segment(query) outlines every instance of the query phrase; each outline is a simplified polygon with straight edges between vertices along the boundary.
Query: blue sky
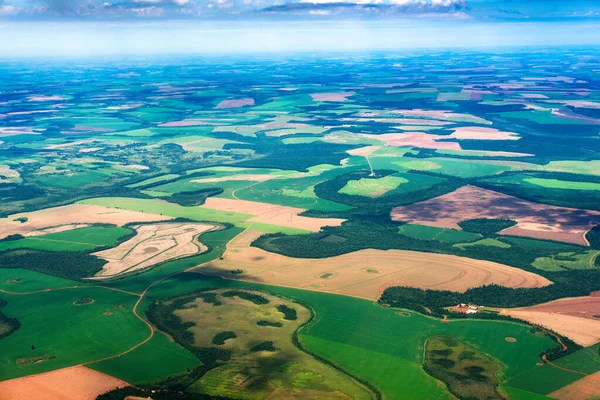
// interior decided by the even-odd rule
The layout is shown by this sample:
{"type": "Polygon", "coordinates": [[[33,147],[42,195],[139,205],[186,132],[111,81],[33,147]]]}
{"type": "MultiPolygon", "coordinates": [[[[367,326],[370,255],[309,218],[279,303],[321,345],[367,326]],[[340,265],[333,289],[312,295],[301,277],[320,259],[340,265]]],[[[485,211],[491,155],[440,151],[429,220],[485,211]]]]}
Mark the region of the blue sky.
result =
{"type": "Polygon", "coordinates": [[[519,46],[576,45],[600,45],[600,0],[0,0],[0,57],[41,56],[78,56],[112,54],[176,54],[308,51],[392,50],[396,49],[519,46]]]}
{"type": "Polygon", "coordinates": [[[0,17],[4,20],[63,20],[67,19],[88,20],[128,20],[195,19],[209,20],[222,19],[248,20],[331,19],[393,19],[409,17],[429,19],[466,19],[482,21],[553,20],[579,20],[600,19],[600,1],[596,0],[0,0],[0,17]]]}

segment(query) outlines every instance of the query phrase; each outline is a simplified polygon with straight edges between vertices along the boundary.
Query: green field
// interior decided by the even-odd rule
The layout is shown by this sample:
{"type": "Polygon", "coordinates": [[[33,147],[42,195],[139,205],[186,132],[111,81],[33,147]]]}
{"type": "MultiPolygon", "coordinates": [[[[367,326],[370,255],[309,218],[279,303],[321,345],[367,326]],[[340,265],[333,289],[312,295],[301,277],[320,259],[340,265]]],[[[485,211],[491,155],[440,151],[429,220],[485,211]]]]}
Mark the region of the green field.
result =
{"type": "Polygon", "coordinates": [[[506,249],[511,247],[511,245],[497,239],[491,238],[487,238],[480,240],[470,243],[458,243],[454,245],[454,247],[463,248],[471,246],[491,246],[506,249]]]}
{"type": "Polygon", "coordinates": [[[149,335],[149,330],[144,323],[134,317],[131,311],[137,297],[126,293],[96,288],[82,288],[51,291],[32,295],[1,295],[9,303],[2,309],[5,314],[18,319],[22,328],[0,341],[0,380],[48,371],[113,356],[134,346],[149,335]],[[21,360],[47,356],[52,358],[42,362],[23,365],[21,360]],[[75,306],[74,302],[83,297],[94,298],[94,303],[75,306]]]}
{"type": "Polygon", "coordinates": [[[600,183],[587,182],[583,182],[567,181],[555,179],[531,178],[526,178],[522,180],[533,185],[540,186],[546,188],[557,189],[580,190],[591,190],[595,191],[600,190],[600,183]]]}
{"type": "Polygon", "coordinates": [[[475,241],[482,237],[480,234],[453,229],[449,229],[413,224],[403,224],[398,229],[398,233],[415,239],[428,240],[434,240],[446,243],[457,243],[475,241]]]}
{"type": "Polygon", "coordinates": [[[546,271],[563,271],[571,269],[596,269],[596,260],[600,254],[600,251],[596,250],[590,250],[576,253],[574,252],[564,252],[558,253],[550,257],[541,257],[536,259],[532,264],[532,266],[538,269],[546,271]]]}
{"type": "Polygon", "coordinates": [[[12,241],[0,241],[0,251],[24,248],[49,251],[88,251],[99,247],[112,246],[116,244],[120,238],[132,233],[132,230],[122,227],[91,226],[67,231],[47,234],[38,236],[34,236],[12,241]]]}
{"type": "Polygon", "coordinates": [[[351,180],[347,182],[346,186],[339,190],[339,193],[351,195],[374,197],[379,197],[403,184],[409,181],[403,177],[390,175],[382,178],[363,178],[359,180],[351,180]]]}

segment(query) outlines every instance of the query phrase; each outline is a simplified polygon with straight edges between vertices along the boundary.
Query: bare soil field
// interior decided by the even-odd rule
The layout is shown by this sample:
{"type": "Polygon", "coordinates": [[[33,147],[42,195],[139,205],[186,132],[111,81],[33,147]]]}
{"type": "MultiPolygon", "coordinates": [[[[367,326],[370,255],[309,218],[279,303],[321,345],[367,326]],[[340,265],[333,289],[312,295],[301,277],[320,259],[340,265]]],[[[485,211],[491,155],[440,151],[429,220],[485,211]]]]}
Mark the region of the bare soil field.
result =
{"type": "Polygon", "coordinates": [[[492,262],[471,259],[449,255],[397,250],[362,250],[330,258],[312,259],[293,258],[269,252],[249,246],[262,232],[247,230],[231,241],[222,259],[207,263],[198,267],[195,271],[211,275],[218,275],[228,279],[235,279],[335,293],[376,300],[385,288],[399,285],[429,289],[448,290],[463,292],[470,288],[494,283],[503,286],[517,288],[521,287],[528,288],[548,286],[550,281],[536,274],[492,262]],[[231,274],[236,269],[244,270],[242,274],[231,274]]]}
{"type": "Polygon", "coordinates": [[[113,277],[128,272],[137,271],[167,261],[196,254],[207,250],[206,246],[197,241],[198,236],[215,228],[215,226],[196,223],[162,223],[133,226],[137,233],[135,237],[113,248],[92,254],[108,261],[103,268],[93,279],[100,279],[113,277]]]}
{"type": "Polygon", "coordinates": [[[15,234],[21,234],[25,236],[41,235],[42,234],[67,230],[82,227],[81,224],[102,223],[112,224],[121,226],[131,222],[150,222],[171,219],[170,217],[147,213],[111,208],[101,206],[78,204],[45,209],[27,213],[14,214],[6,218],[0,218],[0,238],[15,234]],[[20,222],[15,219],[24,217],[28,220],[25,222],[20,222]]]}
{"type": "Polygon", "coordinates": [[[468,127],[461,127],[455,128],[453,133],[446,137],[456,139],[485,140],[516,140],[520,139],[519,135],[512,132],[500,131],[497,129],[485,127],[474,127],[470,126],[468,127]]]}
{"type": "Polygon", "coordinates": [[[544,326],[570,338],[581,345],[588,346],[592,345],[600,341],[600,317],[600,301],[600,297],[584,296],[586,297],[569,298],[561,299],[547,303],[524,308],[501,310],[507,314],[519,318],[544,326]]]}
{"type": "Polygon", "coordinates": [[[358,156],[362,156],[366,157],[370,155],[372,153],[382,148],[380,147],[382,146],[368,146],[359,148],[355,149],[349,150],[346,152],[351,155],[358,156]]]}
{"type": "Polygon", "coordinates": [[[369,134],[361,134],[359,135],[369,139],[373,139],[381,141],[390,146],[407,146],[425,148],[449,150],[461,150],[460,144],[458,142],[438,141],[444,139],[448,140],[448,136],[422,133],[423,132],[407,132],[403,133],[388,133],[379,135],[369,134]]]}
{"type": "Polygon", "coordinates": [[[54,371],[0,382],[0,399],[5,400],[94,400],[101,394],[114,389],[130,385],[126,382],[83,366],[75,366],[54,371]]]}
{"type": "Polygon", "coordinates": [[[228,199],[213,197],[209,197],[201,207],[206,208],[247,214],[257,216],[247,221],[265,223],[275,225],[307,230],[317,232],[324,226],[340,226],[344,219],[333,218],[315,218],[299,216],[299,214],[306,210],[298,208],[251,201],[228,199]]]}
{"type": "Polygon", "coordinates": [[[255,102],[253,98],[244,98],[240,99],[230,99],[221,101],[215,108],[216,109],[221,109],[238,108],[246,106],[251,106],[255,104],[255,102]]]}
{"type": "Polygon", "coordinates": [[[600,224],[600,212],[546,205],[531,202],[496,192],[472,186],[464,186],[451,193],[421,202],[406,206],[397,207],[392,210],[391,216],[394,221],[405,221],[409,223],[456,229],[461,229],[456,223],[466,220],[477,218],[500,218],[516,220],[519,224],[499,232],[507,235],[522,236],[573,243],[585,246],[589,245],[584,235],[595,225],[600,224]]]}
{"type": "Polygon", "coordinates": [[[600,371],[593,374],[588,376],[587,376],[568,385],[547,395],[548,397],[563,400],[589,400],[598,399],[600,396],[600,371]]]}
{"type": "Polygon", "coordinates": [[[311,98],[315,101],[330,102],[343,102],[347,100],[347,98],[353,96],[356,92],[333,92],[331,93],[320,93],[310,94],[311,98]]]}

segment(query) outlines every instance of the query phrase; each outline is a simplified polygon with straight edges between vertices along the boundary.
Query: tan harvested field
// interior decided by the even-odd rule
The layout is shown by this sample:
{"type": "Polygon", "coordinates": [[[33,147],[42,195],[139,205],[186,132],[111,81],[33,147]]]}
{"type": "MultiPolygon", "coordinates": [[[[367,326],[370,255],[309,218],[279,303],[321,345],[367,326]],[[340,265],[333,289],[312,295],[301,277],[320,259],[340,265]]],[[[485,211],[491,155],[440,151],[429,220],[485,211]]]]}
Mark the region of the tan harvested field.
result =
{"type": "Polygon", "coordinates": [[[113,248],[97,252],[92,254],[108,261],[103,268],[93,279],[100,279],[113,277],[127,272],[138,271],[163,262],[196,254],[207,250],[206,246],[197,241],[198,236],[216,228],[215,226],[196,223],[162,223],[158,224],[152,224],[133,226],[137,233],[135,237],[113,248]]]}
{"type": "MultiPolygon", "coordinates": [[[[446,120],[458,122],[473,122],[487,125],[491,125],[491,122],[481,118],[469,114],[455,113],[448,110],[433,110],[411,109],[398,109],[391,112],[407,117],[419,117],[446,120]]],[[[368,114],[363,116],[369,116],[368,114]]]]}
{"type": "Polygon", "coordinates": [[[600,297],[594,296],[584,296],[586,297],[569,298],[561,299],[547,303],[529,307],[503,310],[503,312],[512,316],[545,326],[561,334],[570,338],[581,345],[588,346],[592,345],[600,341],[600,319],[594,316],[600,317],[600,297]]]}
{"type": "Polygon", "coordinates": [[[97,396],[113,389],[131,386],[126,382],[83,366],[75,366],[54,371],[0,382],[0,399],[5,400],[95,400],[97,396]]]}
{"type": "Polygon", "coordinates": [[[330,258],[312,259],[292,258],[249,246],[262,233],[251,230],[246,230],[231,242],[222,259],[201,265],[195,271],[206,274],[221,276],[228,279],[233,279],[342,294],[376,300],[385,288],[392,286],[407,286],[428,289],[448,290],[463,292],[470,288],[494,283],[503,286],[515,288],[530,288],[548,286],[551,282],[536,274],[496,263],[448,255],[398,250],[362,250],[330,258]],[[234,269],[243,269],[243,274],[231,274],[234,269]]]}
{"type": "Polygon", "coordinates": [[[498,129],[483,127],[474,127],[471,126],[467,127],[461,127],[455,128],[452,134],[446,137],[448,138],[457,139],[484,140],[516,140],[520,139],[519,135],[513,132],[499,131],[498,129]]]}
{"type": "Polygon", "coordinates": [[[600,371],[590,375],[589,375],[547,395],[548,397],[563,400],[597,400],[600,396],[600,371]]]}
{"type": "Polygon", "coordinates": [[[215,108],[216,109],[222,109],[237,108],[247,106],[251,106],[255,103],[253,98],[243,98],[241,99],[230,99],[221,101],[215,108]]]}
{"type": "Polygon", "coordinates": [[[339,226],[346,220],[335,218],[314,218],[301,216],[297,215],[304,212],[304,209],[298,208],[251,201],[228,199],[213,197],[209,197],[201,207],[206,208],[247,214],[257,216],[247,221],[288,227],[307,230],[317,232],[324,226],[339,226]]]}
{"type": "Polygon", "coordinates": [[[595,321],[591,319],[582,318],[570,315],[548,312],[528,311],[521,309],[503,310],[503,312],[513,317],[525,320],[530,323],[542,326],[552,330],[560,334],[569,338],[575,342],[583,346],[590,346],[600,341],[600,321],[595,321]]]}
{"type": "Polygon", "coordinates": [[[346,152],[351,155],[358,156],[362,156],[366,157],[370,155],[372,153],[382,148],[380,147],[382,146],[368,146],[359,148],[355,149],[349,150],[346,152]]]}
{"type": "Polygon", "coordinates": [[[472,186],[464,186],[451,193],[411,205],[397,207],[392,210],[391,216],[394,221],[404,221],[410,223],[446,228],[459,229],[458,222],[474,218],[509,219],[517,221],[517,225],[501,231],[500,234],[519,236],[573,243],[585,246],[589,245],[584,235],[595,225],[600,224],[600,212],[546,205],[527,201],[500,193],[472,186]]]}
{"type": "Polygon", "coordinates": [[[388,145],[393,146],[406,146],[437,149],[450,150],[461,150],[460,144],[456,142],[439,141],[437,140],[448,139],[448,136],[422,133],[423,132],[406,132],[404,133],[388,133],[379,135],[369,134],[358,134],[361,136],[370,139],[374,139],[383,142],[388,145]]]}
{"type": "Polygon", "coordinates": [[[315,101],[330,102],[343,102],[347,100],[347,98],[353,96],[356,92],[333,92],[331,93],[320,93],[310,94],[311,98],[315,101]]]}
{"type": "Polygon", "coordinates": [[[121,226],[131,222],[150,222],[170,219],[172,218],[154,214],[125,210],[93,205],[75,204],[71,205],[51,208],[26,213],[14,214],[6,218],[0,218],[0,239],[12,234],[21,234],[25,236],[68,230],[60,227],[67,226],[73,229],[82,226],[79,224],[104,223],[121,226]],[[26,222],[22,223],[14,220],[21,217],[29,218],[26,222]]]}

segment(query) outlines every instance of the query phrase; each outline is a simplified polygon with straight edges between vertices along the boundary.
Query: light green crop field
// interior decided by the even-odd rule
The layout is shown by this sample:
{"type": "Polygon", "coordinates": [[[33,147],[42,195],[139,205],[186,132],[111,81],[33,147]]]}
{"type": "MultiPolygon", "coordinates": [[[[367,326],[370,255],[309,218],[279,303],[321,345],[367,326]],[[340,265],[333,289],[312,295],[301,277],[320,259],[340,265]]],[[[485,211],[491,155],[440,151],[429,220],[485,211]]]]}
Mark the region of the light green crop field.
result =
{"type": "Polygon", "coordinates": [[[568,181],[555,179],[533,178],[526,178],[522,180],[528,183],[546,188],[558,189],[581,190],[591,190],[595,191],[600,190],[600,183],[586,182],[568,181]]]}
{"type": "Polygon", "coordinates": [[[24,293],[56,288],[79,285],[83,287],[87,285],[86,284],[41,273],[24,269],[0,268],[0,290],[15,293],[24,293]]]}
{"type": "Polygon", "coordinates": [[[550,257],[538,257],[532,264],[532,266],[538,269],[546,271],[562,271],[572,269],[592,269],[596,268],[595,263],[596,259],[600,256],[600,251],[596,250],[590,250],[577,253],[573,252],[565,252],[559,253],[550,257]]]}
{"type": "Polygon", "coordinates": [[[343,194],[374,197],[379,197],[403,184],[408,182],[408,180],[402,177],[390,175],[382,178],[362,178],[358,180],[351,180],[338,192],[343,194]]]}
{"type": "Polygon", "coordinates": [[[111,246],[117,243],[118,239],[133,232],[130,229],[122,227],[111,227],[93,226],[91,227],[80,228],[63,232],[52,233],[38,236],[33,236],[13,241],[0,242],[0,251],[22,248],[51,251],[85,251],[94,249],[98,247],[111,246]]]}
{"type": "Polygon", "coordinates": [[[97,288],[81,288],[50,291],[31,295],[1,295],[9,303],[2,309],[5,314],[17,317],[22,325],[20,329],[0,341],[0,380],[8,379],[52,370],[112,356],[125,351],[149,336],[149,330],[144,323],[136,318],[131,311],[137,297],[127,293],[97,288]],[[91,304],[75,305],[74,302],[82,298],[90,298],[94,300],[91,304]],[[39,357],[47,357],[45,361],[35,362],[39,357]]]}
{"type": "Polygon", "coordinates": [[[98,371],[115,376],[131,384],[136,385],[156,382],[178,374],[198,366],[199,361],[195,356],[179,345],[173,342],[162,333],[156,333],[151,340],[142,345],[131,352],[119,357],[87,365],[89,367],[98,371]]]}

